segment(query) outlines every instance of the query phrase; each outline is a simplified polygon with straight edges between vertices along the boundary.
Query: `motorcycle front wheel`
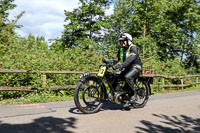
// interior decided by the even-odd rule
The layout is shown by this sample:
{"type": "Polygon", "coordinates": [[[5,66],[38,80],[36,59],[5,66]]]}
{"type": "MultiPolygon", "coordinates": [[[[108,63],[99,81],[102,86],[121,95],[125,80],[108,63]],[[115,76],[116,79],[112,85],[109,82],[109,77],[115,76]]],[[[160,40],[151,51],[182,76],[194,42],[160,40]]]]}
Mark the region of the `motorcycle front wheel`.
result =
{"type": "Polygon", "coordinates": [[[80,81],[77,85],[76,90],[75,88],[74,99],[75,104],[80,111],[86,114],[89,114],[98,112],[103,105],[103,95],[101,90],[101,86],[99,82],[98,84],[98,81],[94,79],[87,79],[84,81],[80,81]]]}

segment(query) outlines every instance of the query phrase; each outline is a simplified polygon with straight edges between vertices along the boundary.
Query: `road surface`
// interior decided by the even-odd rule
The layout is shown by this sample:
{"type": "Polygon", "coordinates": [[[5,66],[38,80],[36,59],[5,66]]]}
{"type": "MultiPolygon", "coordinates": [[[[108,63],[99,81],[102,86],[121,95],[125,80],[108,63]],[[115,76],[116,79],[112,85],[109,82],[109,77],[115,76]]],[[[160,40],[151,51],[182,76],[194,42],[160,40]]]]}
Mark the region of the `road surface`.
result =
{"type": "Polygon", "coordinates": [[[152,95],[149,100],[147,104],[144,108],[140,109],[135,109],[111,103],[107,103],[100,112],[93,114],[87,115],[83,114],[77,110],[73,102],[73,101],[62,102],[40,103],[35,104],[15,105],[0,105],[0,133],[200,133],[200,89],[195,91],[166,94],[152,95]]]}

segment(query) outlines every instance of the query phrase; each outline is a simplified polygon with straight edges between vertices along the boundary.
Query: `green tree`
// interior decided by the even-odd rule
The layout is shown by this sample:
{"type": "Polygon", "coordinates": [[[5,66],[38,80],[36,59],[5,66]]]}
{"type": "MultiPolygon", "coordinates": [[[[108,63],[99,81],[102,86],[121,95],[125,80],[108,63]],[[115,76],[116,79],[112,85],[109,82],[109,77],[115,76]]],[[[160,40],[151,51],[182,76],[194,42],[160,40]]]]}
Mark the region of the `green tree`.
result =
{"type": "Polygon", "coordinates": [[[150,56],[155,55],[161,60],[165,61],[169,59],[178,59],[182,61],[186,58],[192,61],[190,64],[195,64],[194,61],[197,61],[199,53],[199,33],[200,25],[199,21],[200,13],[200,5],[199,0],[138,0],[134,0],[130,1],[126,0],[116,0],[114,9],[114,13],[111,17],[111,22],[113,29],[111,30],[114,35],[118,34],[120,32],[129,32],[133,37],[133,42],[139,47],[142,54],[144,58],[148,58],[150,56]]]}
{"type": "Polygon", "coordinates": [[[9,13],[8,11],[13,9],[17,6],[14,4],[12,4],[14,0],[0,0],[0,8],[1,20],[2,18],[4,22],[4,26],[6,21],[7,23],[8,19],[9,13]]]}
{"type": "Polygon", "coordinates": [[[115,3],[114,9],[114,13],[111,17],[111,24],[113,28],[113,29],[110,34],[114,36],[119,35],[120,32],[126,32],[130,33],[133,37],[133,43],[139,47],[142,54],[144,58],[146,58],[151,55],[155,55],[157,53],[155,53],[157,49],[156,43],[152,37],[151,36],[151,28],[153,23],[157,18],[159,9],[162,6],[155,4],[159,2],[158,0],[151,1],[143,0],[134,0],[130,1],[126,0],[116,0],[115,3]],[[153,47],[154,49],[151,48],[153,47]]]}
{"type": "Polygon", "coordinates": [[[80,6],[72,11],[73,12],[65,11],[66,18],[65,21],[67,24],[63,27],[65,27],[62,37],[62,43],[64,48],[69,48],[86,44],[86,48],[100,41],[103,37],[104,32],[107,27],[109,27],[109,26],[106,22],[105,10],[110,7],[109,6],[109,0],[80,0],[79,3],[80,6]]]}
{"type": "Polygon", "coordinates": [[[25,12],[20,13],[16,18],[15,20],[11,20],[11,22],[8,18],[9,14],[9,11],[15,8],[17,6],[11,2],[15,1],[13,0],[0,0],[0,53],[2,54],[6,52],[6,51],[13,41],[14,38],[15,40],[15,31],[14,33],[15,28],[19,28],[22,26],[20,25],[16,25],[17,22],[25,12]]]}
{"type": "Polygon", "coordinates": [[[197,50],[198,48],[199,42],[199,38],[198,36],[200,28],[200,22],[199,24],[200,18],[200,10],[199,0],[178,0],[170,1],[168,0],[166,6],[165,10],[163,10],[163,16],[165,19],[165,23],[162,24],[160,35],[155,35],[155,33],[154,32],[154,37],[155,37],[161,50],[159,55],[165,55],[165,58],[172,58],[172,59],[178,56],[181,60],[182,62],[184,58],[184,56],[190,55],[191,57],[191,53],[196,54],[197,54],[196,48],[197,50]]]}

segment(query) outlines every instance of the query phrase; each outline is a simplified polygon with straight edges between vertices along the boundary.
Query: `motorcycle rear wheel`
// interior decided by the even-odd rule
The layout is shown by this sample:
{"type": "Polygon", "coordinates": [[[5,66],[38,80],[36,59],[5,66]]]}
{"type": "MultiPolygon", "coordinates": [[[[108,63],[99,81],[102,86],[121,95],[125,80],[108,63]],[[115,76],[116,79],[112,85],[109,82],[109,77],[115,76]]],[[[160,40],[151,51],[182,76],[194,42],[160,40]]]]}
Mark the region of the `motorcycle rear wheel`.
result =
{"type": "Polygon", "coordinates": [[[143,108],[147,102],[149,98],[150,90],[150,89],[146,81],[137,81],[134,86],[135,89],[137,94],[137,97],[135,102],[131,104],[134,108],[143,108]]]}
{"type": "Polygon", "coordinates": [[[75,104],[80,111],[86,114],[89,114],[98,112],[103,105],[103,101],[101,88],[100,83],[99,83],[95,80],[91,79],[87,79],[89,80],[81,81],[77,84],[76,90],[75,88],[74,99],[75,104]]]}

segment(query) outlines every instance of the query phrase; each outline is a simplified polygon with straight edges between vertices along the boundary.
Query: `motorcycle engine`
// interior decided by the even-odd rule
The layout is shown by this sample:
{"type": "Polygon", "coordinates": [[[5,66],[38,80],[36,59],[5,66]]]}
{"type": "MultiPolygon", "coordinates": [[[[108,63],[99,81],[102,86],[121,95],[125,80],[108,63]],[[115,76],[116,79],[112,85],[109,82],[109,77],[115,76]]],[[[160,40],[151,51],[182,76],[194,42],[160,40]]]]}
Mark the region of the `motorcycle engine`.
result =
{"type": "Polygon", "coordinates": [[[122,100],[122,93],[115,92],[114,98],[114,102],[117,104],[121,104],[122,100]]]}
{"type": "Polygon", "coordinates": [[[109,100],[116,103],[117,104],[121,104],[122,102],[122,97],[123,93],[121,92],[116,92],[113,94],[109,93],[108,96],[109,100]]]}

